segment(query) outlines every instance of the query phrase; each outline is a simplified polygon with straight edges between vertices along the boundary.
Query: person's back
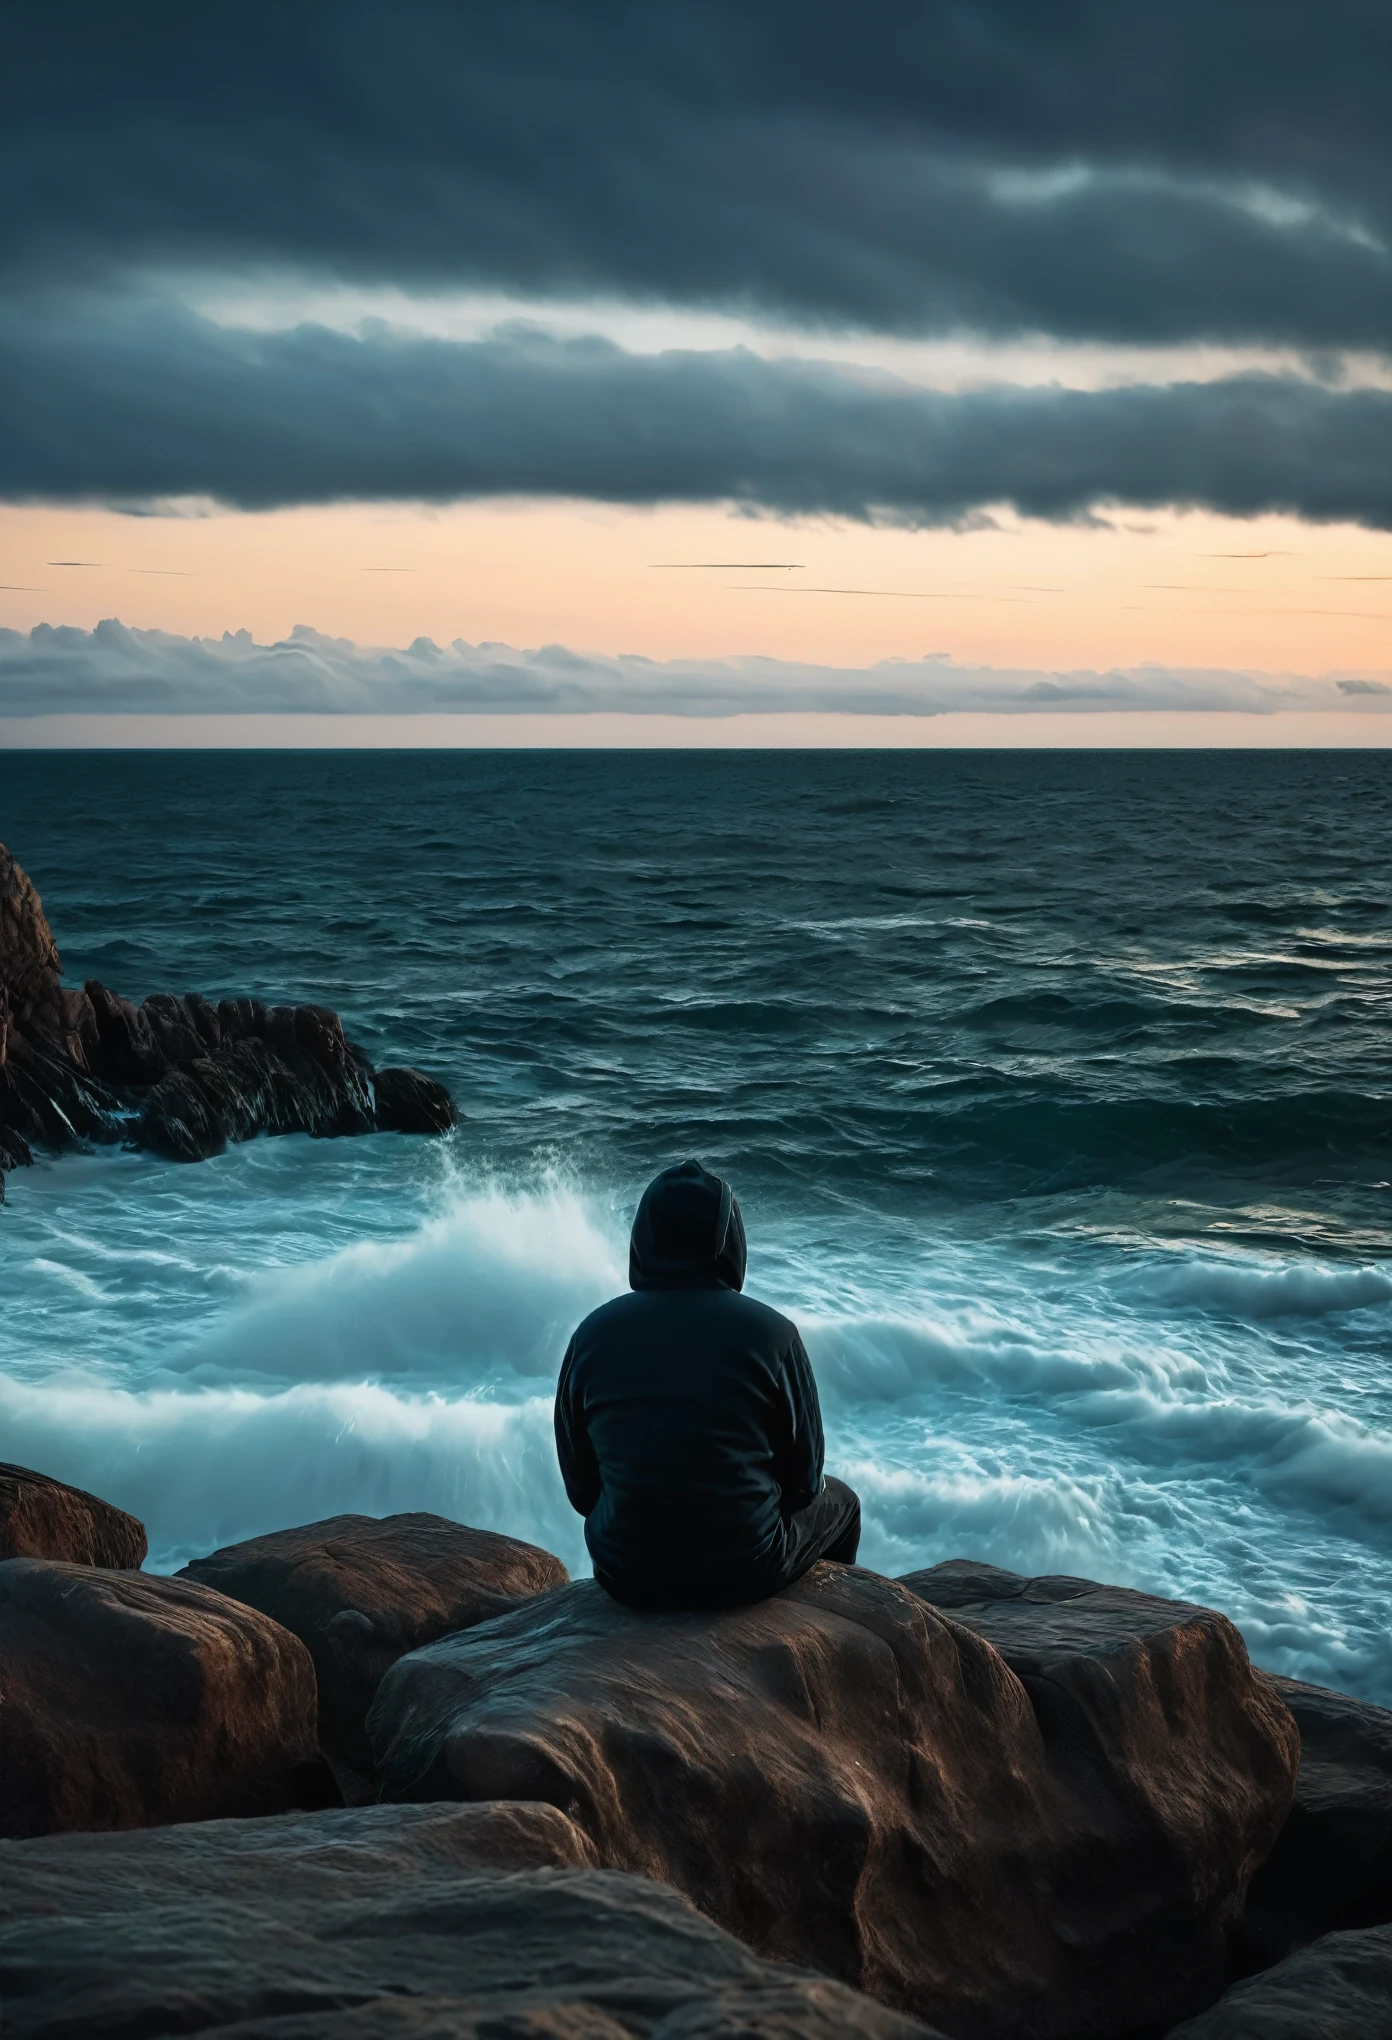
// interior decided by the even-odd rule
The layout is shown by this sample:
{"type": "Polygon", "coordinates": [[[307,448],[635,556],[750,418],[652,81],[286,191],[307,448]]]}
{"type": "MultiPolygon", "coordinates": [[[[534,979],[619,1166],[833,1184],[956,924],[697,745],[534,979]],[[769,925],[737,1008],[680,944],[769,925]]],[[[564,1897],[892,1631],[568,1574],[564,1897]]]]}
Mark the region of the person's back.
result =
{"type": "Polygon", "coordinates": [[[742,1217],[727,1185],[692,1162],[659,1175],[641,1201],[630,1248],[631,1291],[594,1311],[575,1332],[564,1360],[556,1400],[556,1443],[568,1495],[586,1521],[586,1539],[600,1584],[629,1604],[657,1608],[731,1605],[760,1598],[797,1578],[819,1555],[853,1560],[859,1528],[859,1504],[841,1482],[824,1482],[822,1425],[815,1384],[799,1333],[780,1313],[740,1294],[746,1268],[742,1217]]]}

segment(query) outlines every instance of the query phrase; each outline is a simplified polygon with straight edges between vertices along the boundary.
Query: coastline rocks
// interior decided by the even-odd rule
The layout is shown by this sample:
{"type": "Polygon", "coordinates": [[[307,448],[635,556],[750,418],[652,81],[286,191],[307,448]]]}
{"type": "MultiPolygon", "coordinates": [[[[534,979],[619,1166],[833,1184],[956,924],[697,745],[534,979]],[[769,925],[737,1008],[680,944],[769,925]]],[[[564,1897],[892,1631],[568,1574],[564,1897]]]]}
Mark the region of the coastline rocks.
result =
{"type": "Polygon", "coordinates": [[[933,2040],[925,2029],[833,1983],[762,1962],[670,1892],[637,1879],[591,1870],[588,1843],[562,1813],[541,1804],[460,1807],[375,1807],[266,1821],[234,1821],[124,1835],[82,1835],[0,1845],[0,1992],[8,2040],[128,2040],[132,2034],[235,2032],[239,2040],[544,2040],[827,2040],[933,2040]]]}
{"type": "Polygon", "coordinates": [[[332,1803],[338,1796],[316,1747],[314,1668],[302,1643],[265,1617],[191,1583],[36,1558],[13,1558],[0,1563],[0,1717],[3,1721],[3,1762],[0,1766],[0,1835],[23,1838],[66,1830],[127,1828],[332,1803]]]}
{"type": "Polygon", "coordinates": [[[1236,1631],[1216,1615],[1186,1624],[1178,1651],[1158,1651],[1152,1679],[1095,1680],[1090,1731],[1107,1760],[1092,1767],[990,1645],[901,1585],[826,1562],[769,1602],[712,1616],[633,1614],[584,1581],[403,1658],[385,1675],[367,1722],[387,1800],[530,1798],[562,1807],[587,1833],[602,1862],[674,1886],[760,1954],[816,1967],[968,2040],[996,2036],[1108,2035],[1168,2023],[1210,2000],[1226,1979],[1226,1939],[1252,1870],[1270,1848],[1289,1808],[1298,1747],[1293,1722],[1269,1688],[1254,1678],[1236,1631]]]}
{"type": "Polygon", "coordinates": [[[1392,1922],[1392,1712],[1326,1689],[1282,1678],[1271,1681],[1297,1722],[1303,1745],[1292,1813],[1273,1852],[1254,1879],[1244,1922],[1254,1960],[1273,1961],[1293,1944],[1336,1929],[1353,1929],[1392,1922]]]}
{"type": "Polygon", "coordinates": [[[458,1122],[453,1100],[441,1084],[411,1068],[376,1069],[345,1037],[338,1015],[320,1006],[269,1005],[246,997],[212,1002],[198,995],[153,994],[138,1006],[93,979],[79,993],[61,985],[61,961],[36,890],[7,850],[0,844],[0,1199],[5,1170],[29,1164],[35,1147],[60,1152],[94,1142],[126,1141],[177,1161],[198,1161],[260,1134],[304,1133],[325,1138],[379,1131],[441,1134],[458,1122]]]}
{"type": "Polygon", "coordinates": [[[258,1609],[301,1639],[315,1662],[321,1745],[334,1764],[369,1776],[373,1758],[363,1722],[383,1675],[399,1657],[449,1632],[464,1630],[569,1580],[562,1561],[533,1545],[420,1512],[379,1519],[351,1514],[253,1539],[193,1562],[179,1574],[258,1609]]]}
{"type": "MultiPolygon", "coordinates": [[[[1295,1943],[1332,1931],[1392,1921],[1392,1712],[1319,1687],[1259,1673],[1293,1718],[1301,1744],[1292,1810],[1269,1856],[1256,1871],[1234,1945],[1244,1967],[1274,1962],[1295,1943]]],[[[1155,1678],[1158,1691],[1185,1678],[1188,1638],[1196,1623],[1224,1620],[1198,1607],[1064,1576],[1031,1579],[972,1562],[954,1561],[908,1576],[903,1583],[991,1641],[1026,1685],[1042,1722],[1053,1718],[1085,1764],[1107,1762],[1112,1694],[1124,1680],[1134,1689],[1155,1678]]],[[[1195,1732],[1195,1764],[1212,1760],[1213,1737],[1195,1732]]],[[[1202,1727],[1203,1700],[1189,1699],[1196,1731],[1202,1727]]]]}
{"type": "Polygon", "coordinates": [[[138,1520],[97,1497],[21,1466],[0,1462],[0,1561],[24,1556],[120,1570],[139,1570],[147,1554],[146,1531],[138,1520]]]}
{"type": "Polygon", "coordinates": [[[1209,2011],[1173,2029],[1168,2040],[1392,2040],[1392,1925],[1363,1931],[1328,1934],[1263,1973],[1236,1986],[1209,2011]]]}

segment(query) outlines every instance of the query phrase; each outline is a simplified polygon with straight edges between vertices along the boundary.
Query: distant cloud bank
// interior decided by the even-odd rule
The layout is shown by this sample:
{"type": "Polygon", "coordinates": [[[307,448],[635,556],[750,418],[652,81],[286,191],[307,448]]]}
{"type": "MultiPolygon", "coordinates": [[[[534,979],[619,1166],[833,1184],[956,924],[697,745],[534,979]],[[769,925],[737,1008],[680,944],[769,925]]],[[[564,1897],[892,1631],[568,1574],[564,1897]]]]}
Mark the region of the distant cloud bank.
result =
{"type": "Polygon", "coordinates": [[[964,666],[940,656],[844,669],[757,657],[667,661],[579,653],[557,645],[528,650],[456,640],[444,648],[422,638],[403,650],[364,647],[299,626],[280,643],[258,645],[246,630],[208,639],[133,629],[111,619],[90,631],[44,624],[27,633],[0,629],[0,718],[108,714],[563,714],[608,712],[695,717],[805,712],[925,716],[954,712],[1020,713],[1148,710],[1238,712],[1261,716],[1284,710],[1392,709],[1392,685],[1365,678],[1140,667],[1105,671],[1051,672],[964,666]]]}

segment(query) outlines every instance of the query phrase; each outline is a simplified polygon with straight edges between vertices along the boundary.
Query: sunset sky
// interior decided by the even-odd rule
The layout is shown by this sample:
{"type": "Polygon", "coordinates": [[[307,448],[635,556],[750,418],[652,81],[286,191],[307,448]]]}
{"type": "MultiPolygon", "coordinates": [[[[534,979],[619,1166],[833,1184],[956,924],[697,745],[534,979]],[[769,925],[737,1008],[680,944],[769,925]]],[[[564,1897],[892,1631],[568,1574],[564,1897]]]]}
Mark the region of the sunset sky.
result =
{"type": "Polygon", "coordinates": [[[1047,723],[1041,741],[1392,741],[1392,147],[1386,119],[1392,16],[1336,0],[1312,42],[1308,7],[954,4],[845,9],[523,4],[503,10],[321,6],[95,13],[78,42],[50,9],[14,15],[0,156],[9,202],[0,216],[0,720],[11,741],[130,740],[132,732],[275,737],[277,714],[344,717],[331,742],[398,717],[397,741],[558,737],[597,714],[608,732],[697,742],[744,712],[755,740],[1013,741],[1047,723]]]}

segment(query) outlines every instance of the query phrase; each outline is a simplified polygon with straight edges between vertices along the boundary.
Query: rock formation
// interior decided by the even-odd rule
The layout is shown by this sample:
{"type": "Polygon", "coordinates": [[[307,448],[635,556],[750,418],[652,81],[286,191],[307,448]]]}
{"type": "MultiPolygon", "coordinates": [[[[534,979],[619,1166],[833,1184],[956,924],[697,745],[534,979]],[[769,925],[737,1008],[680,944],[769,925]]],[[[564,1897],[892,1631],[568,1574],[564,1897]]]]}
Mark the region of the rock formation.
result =
{"type": "Polygon", "coordinates": [[[7,2040],[110,2040],[139,2033],[235,2031],[238,2040],[629,2040],[831,2039],[1150,2040],[1392,2040],[1392,1713],[1252,1669],[1233,1627],[1213,1611],[1078,1579],[1025,1577],[959,1560],[894,1581],[830,1563],[764,1604],[716,1615],[635,1615],[534,1547],[430,1516],[346,1517],[229,1546],[170,1581],[142,1574],[143,1527],[96,1498],[20,1468],[0,1468],[0,1551],[0,1625],[0,1984],[7,2040]],[[341,1808],[319,1741],[359,1799],[371,1742],[387,1804],[341,1808]]]}
{"type": "Polygon", "coordinates": [[[0,1763],[0,1835],[23,1838],[72,1829],[130,1828],[331,1803],[338,1795],[317,1751],[314,1669],[303,1644],[268,1618],[206,1588],[138,1573],[29,1558],[0,1562],[0,1664],[3,1668],[3,1759],[0,1763]]]}
{"type": "Polygon", "coordinates": [[[104,1568],[138,1570],[147,1555],[147,1537],[142,1523],[99,1498],[23,1467],[0,1462],[0,1560],[21,1557],[43,1558],[104,1568]]]}
{"type": "Polygon", "coordinates": [[[861,1570],[822,1563],[795,1587],[755,1607],[713,1616],[633,1614],[583,1581],[402,1659],[386,1674],[368,1718],[384,1799],[538,1799],[563,1808],[588,1835],[602,1863],[672,1885],[762,1955],[818,1967],[958,2036],[1110,2035],[1170,2021],[1212,1999],[1227,1978],[1227,1941],[1253,1871],[1272,1846],[1290,1807],[1299,1742],[1293,1721],[1222,1616],[1167,1605],[1141,1646],[1124,1634],[1110,1654],[1095,1635],[1047,1686],[1023,1682],[989,1643],[906,1588],[861,1570]]]}
{"type": "Polygon", "coordinates": [[[242,2040],[646,2040],[934,2040],[927,2030],[828,1980],[762,1962],[673,1893],[641,1880],[587,1869],[592,1850],[566,1816],[541,1804],[464,1807],[376,1807],[273,1820],[220,1822],[126,1835],[69,1836],[0,1846],[0,1994],[8,2040],[129,2040],[137,2034],[234,2032],[242,2040]]]}
{"type": "Polygon", "coordinates": [[[321,1743],[335,1766],[356,1773],[364,1794],[373,1759],[363,1723],[383,1675],[399,1657],[449,1632],[465,1630],[569,1579],[563,1563],[535,1546],[424,1513],[379,1518],[345,1516],[249,1540],[193,1562],[180,1574],[257,1608],[297,1635],[309,1649],[317,1673],[321,1743]]]}
{"type": "Polygon", "coordinates": [[[203,1159],[256,1134],[303,1132],[324,1138],[375,1130],[438,1134],[456,1122],[454,1103],[439,1083],[411,1069],[375,1069],[345,1036],[338,1016],[323,1007],[270,1005],[246,997],[211,1002],[197,995],[154,994],[137,1006],[93,980],[80,993],[61,984],[61,961],[36,890],[5,847],[0,844],[0,1195],[5,1171],[30,1162],[34,1148],[60,1151],[93,1142],[127,1141],[182,1162],[203,1159]]]}
{"type": "Polygon", "coordinates": [[[1236,1986],[1207,2012],[1174,2028],[1168,2040],[1392,2040],[1392,1925],[1363,1931],[1332,1933],[1309,1944],[1265,1972],[1236,1986]]]}
{"type": "Polygon", "coordinates": [[[1297,1722],[1301,1737],[1301,1761],[1292,1813],[1272,1854],[1253,1880],[1245,1922],[1251,1962],[1271,1962],[1294,1945],[1334,1929],[1359,1928],[1392,1921],[1392,1713],[1342,1694],[1279,1677],[1272,1682],[1297,1722]]]}

